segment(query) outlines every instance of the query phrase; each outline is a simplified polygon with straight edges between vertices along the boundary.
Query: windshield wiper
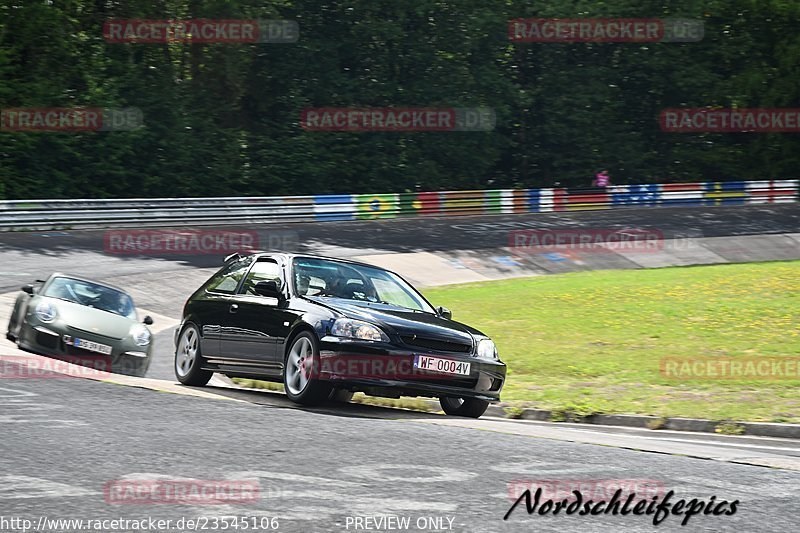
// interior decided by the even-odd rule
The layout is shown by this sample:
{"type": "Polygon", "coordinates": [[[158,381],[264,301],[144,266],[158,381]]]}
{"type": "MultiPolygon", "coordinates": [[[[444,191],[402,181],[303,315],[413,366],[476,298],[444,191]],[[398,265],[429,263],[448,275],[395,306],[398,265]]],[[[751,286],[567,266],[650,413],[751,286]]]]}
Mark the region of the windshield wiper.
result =
{"type": "Polygon", "coordinates": [[[80,305],[84,305],[84,304],[76,300],[72,300],[67,298],[54,296],[50,296],[45,294],[46,295],[41,295],[50,298],[58,299],[64,301],[72,303],[76,303],[80,305]]]}
{"type": "Polygon", "coordinates": [[[362,304],[378,304],[387,305],[395,307],[414,312],[417,312],[431,314],[431,313],[423,310],[407,307],[402,305],[387,301],[383,300],[374,301],[368,300],[363,300],[348,298],[344,298],[339,296],[335,296],[328,293],[320,293],[322,294],[310,295],[305,295],[308,297],[313,297],[334,298],[342,300],[350,301],[362,304]]]}

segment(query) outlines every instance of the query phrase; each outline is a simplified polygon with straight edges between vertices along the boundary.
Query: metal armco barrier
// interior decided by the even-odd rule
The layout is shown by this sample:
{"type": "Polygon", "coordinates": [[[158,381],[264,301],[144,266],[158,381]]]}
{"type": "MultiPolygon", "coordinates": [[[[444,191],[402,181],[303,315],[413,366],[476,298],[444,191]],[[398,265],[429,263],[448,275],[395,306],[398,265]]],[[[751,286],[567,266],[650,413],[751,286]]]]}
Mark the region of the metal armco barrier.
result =
{"type": "Polygon", "coordinates": [[[798,180],[753,181],[623,185],[610,186],[606,190],[553,188],[344,195],[273,197],[185,198],[83,200],[22,200],[0,201],[0,230],[63,229],[83,227],[177,226],[192,224],[231,224],[303,221],[333,221],[390,218],[401,216],[445,216],[616,209],[630,207],[697,206],[785,203],[798,202],[798,180]]]}

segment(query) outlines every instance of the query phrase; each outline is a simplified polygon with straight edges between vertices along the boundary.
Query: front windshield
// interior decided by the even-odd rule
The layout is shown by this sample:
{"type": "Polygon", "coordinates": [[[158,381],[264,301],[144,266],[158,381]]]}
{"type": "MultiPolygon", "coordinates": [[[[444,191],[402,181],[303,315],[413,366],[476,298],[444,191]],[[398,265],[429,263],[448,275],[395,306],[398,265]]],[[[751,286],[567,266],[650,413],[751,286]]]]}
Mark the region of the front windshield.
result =
{"type": "Polygon", "coordinates": [[[87,306],[136,320],[136,312],[131,297],[118,290],[91,282],[64,277],[57,277],[52,280],[43,294],[44,296],[56,298],[87,306]]]}
{"type": "Polygon", "coordinates": [[[377,268],[328,260],[308,258],[295,258],[293,264],[293,279],[295,292],[299,295],[317,297],[328,297],[389,305],[427,312],[435,312],[419,294],[416,290],[398,276],[390,272],[377,268]]]}

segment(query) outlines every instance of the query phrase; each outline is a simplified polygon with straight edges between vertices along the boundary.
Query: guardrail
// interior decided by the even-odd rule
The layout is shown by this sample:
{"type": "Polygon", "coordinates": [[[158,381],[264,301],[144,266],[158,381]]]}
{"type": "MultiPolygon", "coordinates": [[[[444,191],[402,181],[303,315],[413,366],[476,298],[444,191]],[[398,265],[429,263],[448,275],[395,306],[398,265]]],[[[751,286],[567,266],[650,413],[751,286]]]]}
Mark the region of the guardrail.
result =
{"type": "Polygon", "coordinates": [[[91,200],[22,200],[0,201],[0,230],[62,229],[99,227],[183,225],[192,224],[232,224],[307,221],[332,221],[389,218],[401,216],[446,216],[515,213],[597,210],[636,207],[689,206],[789,203],[798,201],[798,180],[751,181],[622,185],[599,189],[542,188],[376,194],[270,197],[184,198],[150,198],[91,200]]]}

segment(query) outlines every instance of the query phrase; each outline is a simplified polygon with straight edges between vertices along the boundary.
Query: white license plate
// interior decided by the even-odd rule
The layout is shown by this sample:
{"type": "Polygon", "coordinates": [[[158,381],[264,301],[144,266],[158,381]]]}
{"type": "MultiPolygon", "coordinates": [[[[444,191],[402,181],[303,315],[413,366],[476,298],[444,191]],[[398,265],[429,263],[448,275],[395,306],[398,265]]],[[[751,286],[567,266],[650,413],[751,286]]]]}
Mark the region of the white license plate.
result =
{"type": "Polygon", "coordinates": [[[112,350],[111,346],[102,344],[95,342],[82,339],[78,338],[73,338],[73,345],[82,349],[99,353],[106,355],[110,354],[112,350]]]}
{"type": "Polygon", "coordinates": [[[470,369],[471,363],[442,358],[418,355],[414,359],[414,368],[425,370],[450,374],[465,375],[470,375],[470,369]]]}

